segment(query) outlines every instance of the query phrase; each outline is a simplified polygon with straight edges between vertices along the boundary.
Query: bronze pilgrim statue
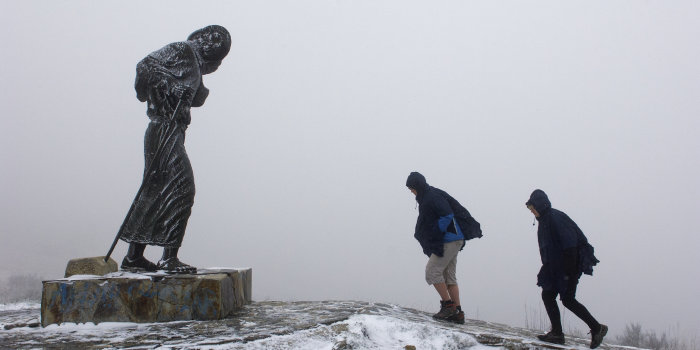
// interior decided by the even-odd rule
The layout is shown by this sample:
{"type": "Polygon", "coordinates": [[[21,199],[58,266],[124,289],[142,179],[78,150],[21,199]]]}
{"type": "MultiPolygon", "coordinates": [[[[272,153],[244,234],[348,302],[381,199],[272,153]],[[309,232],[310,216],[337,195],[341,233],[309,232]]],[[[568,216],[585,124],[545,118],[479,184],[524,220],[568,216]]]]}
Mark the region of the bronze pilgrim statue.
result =
{"type": "Polygon", "coordinates": [[[180,261],[177,257],[194,201],[195,191],[193,171],[184,146],[186,130],[191,121],[190,108],[203,106],[209,91],[202,83],[202,76],[216,71],[230,49],[231,39],[229,32],[223,26],[211,25],[193,32],[185,41],[172,43],[151,53],[137,64],[135,87],[138,100],[147,103],[147,112],[150,122],[145,133],[144,147],[145,167],[142,184],[118,234],[117,238],[129,243],[129,249],[121,264],[122,270],[137,271],[149,271],[164,270],[170,273],[194,273],[198,269],[180,261]],[[146,245],[156,245],[165,248],[161,259],[156,265],[143,256],[146,245]]]}

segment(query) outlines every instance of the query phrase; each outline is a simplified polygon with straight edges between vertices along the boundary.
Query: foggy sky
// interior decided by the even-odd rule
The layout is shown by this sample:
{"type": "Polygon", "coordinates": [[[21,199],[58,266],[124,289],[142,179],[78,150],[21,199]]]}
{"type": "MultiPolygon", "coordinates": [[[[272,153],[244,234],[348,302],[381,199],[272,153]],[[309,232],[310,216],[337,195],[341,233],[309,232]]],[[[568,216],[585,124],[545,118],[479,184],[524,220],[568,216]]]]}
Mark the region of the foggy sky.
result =
{"type": "MultiPolygon", "coordinates": [[[[700,335],[699,221],[700,197],[700,90],[699,3],[694,1],[416,1],[147,1],[0,1],[0,24],[4,34],[0,66],[3,107],[0,146],[0,275],[31,272],[47,278],[60,278],[69,258],[105,255],[140,185],[143,168],[143,136],[149,120],[133,89],[136,63],[151,52],[211,23],[225,26],[232,33],[232,50],[217,72],[203,78],[211,92],[203,108],[193,108],[185,145],[194,170],[197,195],[179,257],[199,267],[253,267],[254,300],[305,300],[350,299],[393,303],[436,312],[439,298],[423,278],[426,259],[413,235],[417,213],[415,199],[404,185],[410,171],[421,171],[431,185],[444,189],[465,205],[482,225],[484,238],[470,241],[459,256],[458,275],[466,317],[524,326],[527,310],[543,310],[536,281],[540,263],[533,217],[524,204],[535,187],[547,192],[555,208],[565,211],[583,229],[601,261],[592,276],[583,276],[577,296],[615,335],[630,321],[661,331],[675,326],[700,335]]],[[[564,327],[584,329],[585,325],[567,312],[564,327]]],[[[128,245],[120,241],[112,257],[120,263],[128,245]]],[[[146,257],[158,261],[162,248],[149,246],[146,257]]]]}

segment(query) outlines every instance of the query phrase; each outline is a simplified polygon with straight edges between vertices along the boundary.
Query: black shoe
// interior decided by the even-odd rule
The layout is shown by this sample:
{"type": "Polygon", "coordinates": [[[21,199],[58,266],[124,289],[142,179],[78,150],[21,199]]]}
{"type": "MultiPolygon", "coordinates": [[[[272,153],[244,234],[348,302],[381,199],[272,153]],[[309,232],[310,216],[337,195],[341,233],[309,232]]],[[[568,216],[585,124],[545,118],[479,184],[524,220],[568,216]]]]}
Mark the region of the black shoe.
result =
{"type": "Polygon", "coordinates": [[[458,309],[458,312],[454,315],[447,318],[446,320],[455,323],[460,324],[464,324],[465,322],[465,315],[463,311],[459,311],[458,309]]]}
{"type": "Polygon", "coordinates": [[[596,348],[601,344],[604,337],[607,334],[608,328],[606,325],[601,324],[600,327],[599,331],[594,333],[595,332],[591,331],[592,335],[592,337],[590,346],[591,350],[596,348]]]}
{"type": "Polygon", "coordinates": [[[172,274],[184,274],[195,273],[197,272],[197,268],[186,264],[182,262],[176,257],[173,257],[166,260],[160,260],[158,263],[157,268],[165,271],[172,274]]]}
{"type": "Polygon", "coordinates": [[[446,301],[441,301],[441,308],[439,312],[433,315],[433,318],[439,320],[448,320],[449,318],[454,316],[458,314],[458,310],[456,308],[455,303],[450,300],[446,301]]]}
{"type": "Polygon", "coordinates": [[[563,333],[555,333],[551,331],[546,334],[542,335],[538,335],[537,338],[542,341],[545,342],[563,345],[565,344],[565,337],[563,333]]]}
{"type": "Polygon", "coordinates": [[[122,262],[121,267],[122,270],[133,272],[142,272],[144,271],[153,272],[157,271],[157,265],[147,260],[145,257],[141,256],[133,260],[129,259],[128,256],[125,256],[122,262]]]}

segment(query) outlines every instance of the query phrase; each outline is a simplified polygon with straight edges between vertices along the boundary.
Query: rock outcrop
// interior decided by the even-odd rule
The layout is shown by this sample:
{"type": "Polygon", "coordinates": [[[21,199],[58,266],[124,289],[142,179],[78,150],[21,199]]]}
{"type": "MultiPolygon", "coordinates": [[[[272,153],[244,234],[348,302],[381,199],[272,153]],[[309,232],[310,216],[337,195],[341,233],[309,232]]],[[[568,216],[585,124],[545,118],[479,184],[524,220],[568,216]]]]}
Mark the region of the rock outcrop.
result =
{"type": "Polygon", "coordinates": [[[110,258],[107,262],[104,261],[104,257],[92,257],[90,258],[81,258],[71,259],[67,264],[64,277],[70,277],[74,275],[104,275],[118,271],[118,266],[115,260],[110,258]]]}

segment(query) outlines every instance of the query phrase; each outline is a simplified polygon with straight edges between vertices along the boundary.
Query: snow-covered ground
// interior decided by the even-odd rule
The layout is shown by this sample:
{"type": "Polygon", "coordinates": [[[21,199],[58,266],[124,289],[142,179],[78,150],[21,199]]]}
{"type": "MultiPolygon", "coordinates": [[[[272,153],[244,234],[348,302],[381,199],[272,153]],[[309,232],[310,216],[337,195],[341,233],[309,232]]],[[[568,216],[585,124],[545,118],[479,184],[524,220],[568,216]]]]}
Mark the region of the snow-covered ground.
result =
{"type": "MultiPolygon", "coordinates": [[[[258,302],[247,306],[232,318],[214,321],[187,321],[146,324],[129,323],[71,324],[51,325],[45,328],[37,327],[40,305],[33,303],[0,305],[0,348],[41,349],[67,348],[94,349],[306,349],[312,350],[369,349],[404,349],[409,345],[419,349],[491,349],[496,348],[519,349],[558,348],[534,340],[530,331],[482,321],[469,321],[464,325],[433,321],[428,313],[392,305],[345,301],[325,301],[321,302],[258,302]]],[[[588,339],[567,339],[568,349],[587,349],[588,339]]],[[[604,344],[601,349],[614,349],[604,344]]]]}
{"type": "Polygon", "coordinates": [[[25,310],[38,309],[40,308],[40,304],[36,302],[19,302],[21,303],[1,304],[0,305],[0,312],[7,311],[16,311],[25,310]]]}

